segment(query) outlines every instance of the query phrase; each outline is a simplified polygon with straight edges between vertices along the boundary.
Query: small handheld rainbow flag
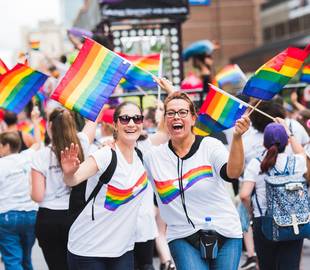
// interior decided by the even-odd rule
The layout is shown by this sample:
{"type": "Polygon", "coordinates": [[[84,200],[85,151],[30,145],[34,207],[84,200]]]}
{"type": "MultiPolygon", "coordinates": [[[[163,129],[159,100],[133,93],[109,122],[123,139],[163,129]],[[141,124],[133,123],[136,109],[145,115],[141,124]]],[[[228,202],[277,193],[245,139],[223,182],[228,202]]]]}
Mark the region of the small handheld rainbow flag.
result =
{"type": "Polygon", "coordinates": [[[196,123],[194,129],[195,134],[202,136],[206,136],[212,133],[217,132],[233,127],[235,123],[243,114],[247,110],[247,105],[220,89],[215,86],[210,84],[209,91],[205,100],[200,109],[196,123]]]}
{"type": "Polygon", "coordinates": [[[156,82],[155,82],[150,74],[144,71],[145,69],[157,77],[160,65],[160,54],[151,54],[143,56],[137,55],[131,55],[120,53],[118,54],[129,61],[133,64],[128,70],[121,81],[120,84],[123,89],[128,91],[132,91],[137,90],[137,87],[145,88],[150,89],[158,87],[156,82]]]}
{"type": "Polygon", "coordinates": [[[44,83],[48,77],[48,76],[40,72],[34,70],[29,67],[19,63],[14,68],[10,70],[6,73],[0,76],[0,106],[10,111],[17,113],[21,112],[23,109],[39,89],[44,83]]]}
{"type": "Polygon", "coordinates": [[[289,82],[292,77],[294,77],[303,64],[304,60],[306,59],[310,52],[310,45],[306,49],[302,50],[294,47],[290,47],[285,50],[273,58],[257,70],[253,76],[249,80],[244,88],[243,93],[249,96],[264,100],[270,100],[275,95],[289,82]]]}
{"type": "Polygon", "coordinates": [[[307,65],[303,67],[302,72],[300,77],[300,81],[303,82],[305,82],[310,83],[310,65],[307,65]]]}
{"type": "Polygon", "coordinates": [[[0,75],[1,75],[5,73],[9,70],[3,61],[0,59],[0,75]]]}
{"type": "Polygon", "coordinates": [[[215,77],[215,85],[221,88],[228,86],[237,87],[241,84],[246,82],[247,79],[245,75],[237,64],[229,64],[231,65],[226,65],[224,68],[219,71],[215,77]]]}
{"type": "Polygon", "coordinates": [[[29,44],[31,49],[34,50],[39,50],[40,48],[40,41],[38,40],[32,40],[34,41],[30,41],[29,44]]]}
{"type": "MultiPolygon", "coordinates": [[[[17,124],[18,130],[22,131],[31,135],[34,136],[34,128],[32,123],[28,121],[22,121],[17,124]]],[[[46,120],[44,119],[42,119],[39,124],[39,127],[41,136],[41,140],[44,141],[45,136],[46,124],[46,120]]]]}
{"type": "Polygon", "coordinates": [[[60,83],[51,95],[51,98],[59,102],[69,109],[78,112],[83,116],[93,121],[95,121],[100,111],[127,70],[129,68],[130,64],[113,52],[109,50],[93,40],[86,38],[83,46],[74,62],[69,69],[60,83]]]}

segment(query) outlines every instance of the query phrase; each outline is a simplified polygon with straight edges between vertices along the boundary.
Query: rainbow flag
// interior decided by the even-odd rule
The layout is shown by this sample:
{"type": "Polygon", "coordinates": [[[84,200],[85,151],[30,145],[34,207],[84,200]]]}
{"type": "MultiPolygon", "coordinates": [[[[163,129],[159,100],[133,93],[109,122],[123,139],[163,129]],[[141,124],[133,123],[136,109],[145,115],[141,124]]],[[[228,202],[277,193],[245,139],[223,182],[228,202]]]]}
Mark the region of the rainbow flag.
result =
{"type": "Polygon", "coordinates": [[[69,109],[78,112],[83,116],[93,121],[95,121],[99,113],[103,106],[107,101],[120,80],[124,75],[130,65],[122,58],[93,40],[86,38],[83,46],[74,62],[50,97],[59,102],[69,109]]]}
{"type": "Polygon", "coordinates": [[[31,41],[29,42],[30,46],[31,49],[34,50],[39,50],[40,48],[40,41],[36,41],[38,40],[34,41],[31,41]]]}
{"type": "Polygon", "coordinates": [[[215,82],[214,84],[220,88],[222,88],[226,86],[238,87],[240,84],[245,83],[247,79],[245,75],[237,64],[229,64],[231,65],[226,65],[224,68],[219,71],[215,77],[215,82]]]}
{"type": "Polygon", "coordinates": [[[133,91],[137,90],[137,87],[146,88],[148,89],[157,88],[157,83],[155,82],[150,74],[144,71],[145,69],[157,77],[160,65],[160,54],[151,54],[143,56],[137,55],[131,55],[120,53],[118,54],[129,61],[134,64],[129,68],[124,77],[120,82],[122,88],[127,91],[133,91]]]}
{"type": "Polygon", "coordinates": [[[303,82],[305,82],[310,83],[310,65],[307,65],[303,67],[302,72],[300,77],[300,81],[303,82]]]}
{"type": "Polygon", "coordinates": [[[212,133],[217,132],[233,127],[235,123],[243,114],[246,110],[247,106],[236,98],[232,96],[220,89],[215,86],[210,84],[209,91],[205,100],[200,109],[196,123],[194,129],[195,134],[202,136],[206,136],[212,133]]]}
{"type": "Polygon", "coordinates": [[[273,58],[257,70],[253,76],[249,80],[244,88],[243,93],[249,96],[264,100],[270,100],[275,95],[289,82],[292,77],[294,77],[303,64],[304,61],[308,56],[310,52],[310,46],[303,50],[295,47],[290,47],[285,50],[273,58]]]}
{"type": "MultiPolygon", "coordinates": [[[[17,124],[18,130],[22,131],[31,135],[34,136],[34,131],[33,124],[31,122],[27,121],[22,121],[17,124]]],[[[40,132],[41,136],[41,140],[44,141],[45,136],[46,124],[46,120],[44,119],[42,119],[39,124],[40,132]]]]}
{"type": "Polygon", "coordinates": [[[0,75],[1,75],[5,73],[9,70],[3,61],[0,59],[0,75]]]}
{"type": "Polygon", "coordinates": [[[34,70],[29,67],[19,63],[12,69],[0,77],[0,107],[4,108],[10,111],[17,113],[21,112],[27,104],[44,83],[48,77],[48,76],[40,72],[34,70]]]}

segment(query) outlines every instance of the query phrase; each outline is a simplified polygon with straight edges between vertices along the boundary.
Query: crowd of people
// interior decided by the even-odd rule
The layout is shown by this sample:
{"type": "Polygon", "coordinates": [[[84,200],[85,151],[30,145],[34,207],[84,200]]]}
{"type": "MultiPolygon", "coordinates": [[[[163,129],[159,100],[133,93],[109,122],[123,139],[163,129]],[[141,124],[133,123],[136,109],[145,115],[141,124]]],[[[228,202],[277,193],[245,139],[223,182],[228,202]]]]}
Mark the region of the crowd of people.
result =
{"type": "MultiPolygon", "coordinates": [[[[0,187],[0,252],[6,270],[32,270],[31,251],[36,238],[50,270],[153,270],[153,257],[156,249],[160,262],[160,270],[238,270],[244,242],[247,259],[240,269],[281,270],[299,270],[303,239],[279,240],[269,239],[261,227],[272,203],[265,177],[299,174],[301,186],[310,180],[309,109],[300,103],[294,91],[291,96],[291,110],[287,109],[279,96],[270,101],[260,103],[257,107],[271,117],[265,116],[255,111],[247,112],[238,120],[232,129],[202,137],[195,135],[193,130],[197,117],[197,108],[192,99],[184,92],[175,90],[165,78],[154,78],[162,89],[168,94],[163,103],[155,107],[143,108],[131,101],[123,101],[104,107],[95,122],[85,120],[54,101],[48,100],[44,107],[29,105],[26,111],[18,115],[4,110],[0,122],[0,187]],[[30,122],[33,127],[33,135],[20,131],[18,123],[21,119],[30,122]],[[39,123],[44,115],[46,119],[46,132],[43,142],[39,123]]],[[[48,90],[54,88],[61,73],[54,64],[49,70],[51,76],[46,84],[48,90]]],[[[195,65],[199,68],[204,79],[206,93],[210,74],[203,69],[204,62],[196,60],[195,65]]],[[[294,230],[302,229],[297,224],[299,216],[293,222],[294,230]]],[[[209,68],[213,58],[208,55],[205,63],[209,68]]],[[[300,192],[300,197],[306,193],[307,188],[300,192]]],[[[246,101],[255,104],[255,99],[246,101]]]]}

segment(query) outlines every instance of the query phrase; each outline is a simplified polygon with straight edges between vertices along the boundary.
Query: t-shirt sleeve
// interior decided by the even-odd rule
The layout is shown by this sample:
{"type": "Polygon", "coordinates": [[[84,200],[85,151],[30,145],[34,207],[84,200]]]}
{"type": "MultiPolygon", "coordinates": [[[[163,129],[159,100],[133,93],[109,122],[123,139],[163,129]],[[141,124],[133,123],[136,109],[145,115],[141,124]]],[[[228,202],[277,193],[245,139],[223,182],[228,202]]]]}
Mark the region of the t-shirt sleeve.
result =
{"type": "Polygon", "coordinates": [[[110,163],[112,158],[112,152],[110,147],[106,146],[106,147],[101,148],[90,155],[92,157],[93,157],[96,163],[100,173],[102,173],[106,170],[110,163]]]}
{"type": "Polygon", "coordinates": [[[224,164],[226,164],[228,160],[228,152],[226,148],[223,143],[222,143],[218,140],[217,139],[209,138],[209,141],[206,141],[205,147],[208,149],[208,159],[211,163],[215,170],[218,176],[219,174],[220,176],[220,171],[224,164]]]}
{"type": "Polygon", "coordinates": [[[46,155],[46,148],[44,148],[40,150],[34,155],[33,155],[32,159],[31,168],[41,173],[45,176],[47,175],[47,172],[49,159],[46,155]]]}
{"type": "Polygon", "coordinates": [[[150,138],[148,138],[142,141],[137,141],[137,148],[142,152],[143,156],[143,158],[151,151],[153,146],[151,141],[150,138]]]}
{"type": "Polygon", "coordinates": [[[246,167],[244,173],[243,182],[247,181],[252,182],[256,182],[256,180],[259,174],[260,170],[260,162],[256,159],[252,159],[246,167]]]}
{"type": "Polygon", "coordinates": [[[79,132],[78,135],[78,137],[80,141],[85,158],[87,156],[88,156],[90,145],[89,139],[87,135],[83,132],[79,132]]]}

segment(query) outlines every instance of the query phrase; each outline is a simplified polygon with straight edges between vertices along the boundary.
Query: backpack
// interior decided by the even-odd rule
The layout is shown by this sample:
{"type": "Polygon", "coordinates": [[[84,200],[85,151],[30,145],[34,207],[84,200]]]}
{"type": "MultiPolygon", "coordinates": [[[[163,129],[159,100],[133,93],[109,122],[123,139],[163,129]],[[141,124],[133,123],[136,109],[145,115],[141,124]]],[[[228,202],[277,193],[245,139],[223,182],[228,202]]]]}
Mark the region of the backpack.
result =
{"type": "Polygon", "coordinates": [[[277,241],[281,241],[296,240],[310,237],[310,209],[308,191],[306,181],[302,174],[295,174],[295,164],[296,160],[294,156],[288,156],[285,168],[283,172],[280,172],[274,167],[269,170],[264,179],[266,187],[266,195],[267,209],[265,215],[263,215],[256,196],[256,200],[259,211],[262,217],[262,226],[261,228],[264,235],[268,240],[277,241]]]}
{"type": "MultiPolygon", "coordinates": [[[[87,180],[81,183],[76,186],[72,187],[69,200],[69,211],[68,209],[69,217],[69,225],[70,227],[91,200],[93,200],[92,205],[92,220],[94,220],[94,205],[96,197],[100,190],[104,184],[108,184],[110,180],[111,180],[116,169],[117,163],[117,156],[115,150],[111,149],[112,154],[112,158],[110,163],[106,169],[99,178],[97,184],[87,199],[86,201],[85,196],[87,184],[87,180]]],[[[137,148],[134,148],[136,152],[143,165],[143,156],[141,151],[137,148]]]]}

